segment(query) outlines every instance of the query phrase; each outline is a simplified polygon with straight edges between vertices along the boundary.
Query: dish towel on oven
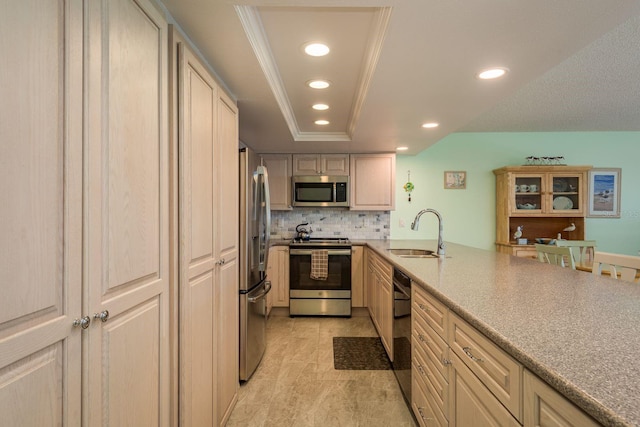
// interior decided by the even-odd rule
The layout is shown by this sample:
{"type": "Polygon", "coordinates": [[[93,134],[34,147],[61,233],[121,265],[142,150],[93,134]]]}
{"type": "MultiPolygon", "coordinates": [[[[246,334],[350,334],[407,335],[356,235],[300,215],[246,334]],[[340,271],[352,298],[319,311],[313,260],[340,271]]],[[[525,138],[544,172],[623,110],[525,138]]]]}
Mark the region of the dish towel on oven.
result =
{"type": "Polygon", "coordinates": [[[310,278],[314,280],[326,280],[328,275],[328,250],[311,250],[311,269],[310,278]]]}

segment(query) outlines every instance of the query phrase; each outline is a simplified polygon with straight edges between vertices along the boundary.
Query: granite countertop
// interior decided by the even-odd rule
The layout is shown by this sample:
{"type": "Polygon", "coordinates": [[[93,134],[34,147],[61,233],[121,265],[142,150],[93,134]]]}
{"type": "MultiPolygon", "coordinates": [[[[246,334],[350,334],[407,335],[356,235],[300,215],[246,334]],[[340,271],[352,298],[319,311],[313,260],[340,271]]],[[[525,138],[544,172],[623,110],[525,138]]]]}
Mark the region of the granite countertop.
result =
{"type": "Polygon", "coordinates": [[[640,286],[586,273],[499,253],[448,243],[445,259],[403,258],[388,253],[388,248],[418,248],[436,250],[435,240],[367,240],[361,241],[411,277],[416,282],[488,337],[507,352],[604,425],[621,426],[640,425],[640,286]]]}

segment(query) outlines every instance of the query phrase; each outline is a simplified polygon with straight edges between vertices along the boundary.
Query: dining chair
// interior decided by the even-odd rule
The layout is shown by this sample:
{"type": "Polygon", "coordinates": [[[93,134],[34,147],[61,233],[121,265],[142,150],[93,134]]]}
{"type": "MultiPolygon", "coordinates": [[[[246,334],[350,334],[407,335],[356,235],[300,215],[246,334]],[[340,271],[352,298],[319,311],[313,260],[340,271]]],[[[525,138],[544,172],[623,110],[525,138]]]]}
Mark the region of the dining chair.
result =
{"type": "Polygon", "coordinates": [[[561,247],[571,247],[575,262],[575,263],[579,263],[584,264],[593,260],[594,255],[596,248],[596,240],[556,240],[556,246],[561,247]]]}
{"type": "Polygon", "coordinates": [[[595,252],[593,265],[592,268],[592,274],[597,275],[602,275],[603,268],[608,271],[612,278],[630,282],[639,283],[640,275],[640,256],[634,256],[601,252],[595,252]]]}
{"type": "Polygon", "coordinates": [[[560,247],[553,245],[539,244],[535,244],[536,249],[539,261],[545,263],[556,265],[563,267],[569,266],[570,268],[575,270],[576,266],[572,247],[560,247]]]}

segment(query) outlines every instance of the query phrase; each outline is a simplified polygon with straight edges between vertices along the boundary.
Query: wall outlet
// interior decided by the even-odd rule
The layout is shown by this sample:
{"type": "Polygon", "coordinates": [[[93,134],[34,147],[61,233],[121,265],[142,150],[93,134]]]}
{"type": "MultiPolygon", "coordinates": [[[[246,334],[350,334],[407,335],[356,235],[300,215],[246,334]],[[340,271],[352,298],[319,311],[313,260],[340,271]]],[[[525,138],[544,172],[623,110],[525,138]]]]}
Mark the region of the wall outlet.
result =
{"type": "Polygon", "coordinates": [[[405,226],[405,220],[403,219],[399,219],[399,226],[400,228],[404,228],[405,226]]]}

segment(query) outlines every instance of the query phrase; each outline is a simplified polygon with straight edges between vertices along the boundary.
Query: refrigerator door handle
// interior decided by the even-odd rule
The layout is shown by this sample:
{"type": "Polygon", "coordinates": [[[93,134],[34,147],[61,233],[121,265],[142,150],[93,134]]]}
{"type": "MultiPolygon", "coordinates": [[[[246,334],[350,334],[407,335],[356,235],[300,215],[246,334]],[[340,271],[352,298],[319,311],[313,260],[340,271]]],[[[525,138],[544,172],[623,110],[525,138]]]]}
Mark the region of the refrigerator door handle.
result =
{"type": "Polygon", "coordinates": [[[265,283],[264,292],[263,292],[257,296],[253,297],[248,297],[247,300],[250,303],[255,303],[264,298],[270,291],[272,287],[272,285],[270,281],[265,281],[265,283]]]}
{"type": "Polygon", "coordinates": [[[267,168],[264,166],[258,166],[257,171],[257,176],[262,176],[262,180],[258,185],[258,189],[257,193],[261,193],[262,197],[256,195],[256,199],[261,199],[265,202],[263,206],[260,202],[260,209],[263,210],[264,220],[264,231],[260,230],[260,237],[263,242],[260,242],[260,249],[264,248],[264,252],[260,258],[263,260],[261,269],[266,274],[268,263],[270,239],[271,223],[270,197],[268,175],[267,168]]]}

